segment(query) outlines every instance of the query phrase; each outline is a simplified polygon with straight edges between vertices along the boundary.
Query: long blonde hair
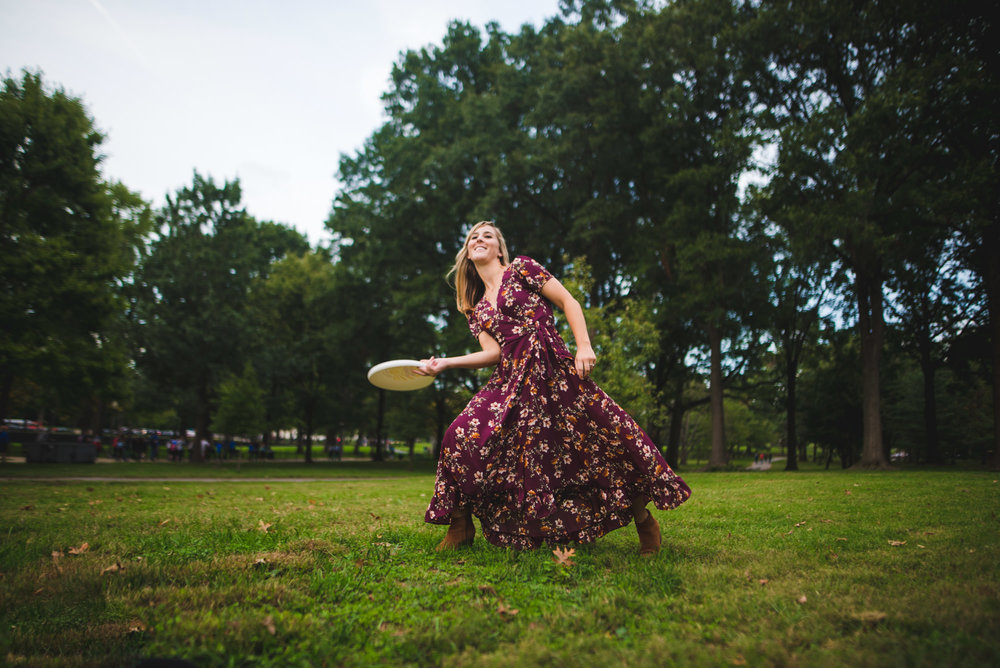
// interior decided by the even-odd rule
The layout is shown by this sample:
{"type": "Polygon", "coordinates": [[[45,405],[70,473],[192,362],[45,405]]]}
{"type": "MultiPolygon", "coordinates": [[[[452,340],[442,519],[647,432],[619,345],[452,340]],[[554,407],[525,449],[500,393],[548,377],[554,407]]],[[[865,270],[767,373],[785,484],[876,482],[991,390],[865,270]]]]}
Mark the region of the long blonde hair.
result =
{"type": "Polygon", "coordinates": [[[468,244],[472,234],[482,227],[489,226],[494,228],[499,245],[502,266],[507,266],[510,262],[509,253],[502,231],[491,221],[481,221],[472,226],[466,236],[462,246],[456,256],[454,265],[447,275],[449,278],[455,275],[456,301],[459,311],[468,314],[485,294],[485,286],[476,269],[475,265],[468,257],[468,244]]]}

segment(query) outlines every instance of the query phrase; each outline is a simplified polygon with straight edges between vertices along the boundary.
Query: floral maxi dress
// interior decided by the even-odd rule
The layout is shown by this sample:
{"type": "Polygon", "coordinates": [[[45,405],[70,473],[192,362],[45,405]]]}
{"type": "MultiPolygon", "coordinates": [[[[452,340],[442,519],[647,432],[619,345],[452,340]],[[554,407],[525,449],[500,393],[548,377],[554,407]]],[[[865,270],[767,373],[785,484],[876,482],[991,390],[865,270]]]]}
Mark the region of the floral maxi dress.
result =
{"type": "Polygon", "coordinates": [[[539,293],[551,274],[534,260],[520,255],[505,268],[496,306],[483,298],[467,316],[473,337],[486,330],[501,346],[501,359],[490,378],[446,431],[442,444],[433,497],[424,518],[429,523],[448,524],[456,507],[467,508],[480,519],[484,536],[493,544],[520,549],[533,549],[544,543],[590,542],[632,521],[632,500],[645,497],[661,510],[676,508],[690,496],[690,488],[674,473],[637,422],[591,380],[577,377],[573,357],[555,327],[551,303],[539,293]]]}

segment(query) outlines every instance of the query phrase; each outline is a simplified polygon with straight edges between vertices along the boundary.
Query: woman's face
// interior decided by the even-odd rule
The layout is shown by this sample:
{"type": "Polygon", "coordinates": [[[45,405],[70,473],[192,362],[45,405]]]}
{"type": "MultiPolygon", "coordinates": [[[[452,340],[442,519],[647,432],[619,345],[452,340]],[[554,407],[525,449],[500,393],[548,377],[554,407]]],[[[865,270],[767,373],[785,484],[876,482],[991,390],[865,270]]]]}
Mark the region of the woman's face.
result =
{"type": "Polygon", "coordinates": [[[501,259],[500,243],[496,229],[490,225],[482,225],[471,232],[466,245],[467,253],[470,260],[474,262],[490,261],[493,258],[501,259]]]}

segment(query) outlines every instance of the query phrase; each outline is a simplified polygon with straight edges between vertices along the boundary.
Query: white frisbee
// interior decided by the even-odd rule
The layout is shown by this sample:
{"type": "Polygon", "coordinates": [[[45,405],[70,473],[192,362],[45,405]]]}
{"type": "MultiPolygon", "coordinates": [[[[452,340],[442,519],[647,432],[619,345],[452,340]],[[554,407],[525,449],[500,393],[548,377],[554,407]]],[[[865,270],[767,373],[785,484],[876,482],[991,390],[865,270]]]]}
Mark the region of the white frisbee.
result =
{"type": "Polygon", "coordinates": [[[388,390],[405,391],[421,389],[433,383],[435,377],[416,374],[414,370],[421,366],[418,360],[398,359],[377,364],[368,371],[368,380],[377,387],[388,390]]]}

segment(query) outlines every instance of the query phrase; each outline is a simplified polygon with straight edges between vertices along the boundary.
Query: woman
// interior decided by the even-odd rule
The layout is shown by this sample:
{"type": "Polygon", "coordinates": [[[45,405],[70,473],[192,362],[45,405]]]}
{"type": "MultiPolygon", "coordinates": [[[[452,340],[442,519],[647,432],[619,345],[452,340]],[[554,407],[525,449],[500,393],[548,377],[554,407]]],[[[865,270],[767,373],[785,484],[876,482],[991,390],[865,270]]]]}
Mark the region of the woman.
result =
{"type": "Polygon", "coordinates": [[[492,375],[446,432],[442,445],[434,493],[424,521],[451,525],[438,551],[471,544],[476,533],[472,515],[479,516],[485,538],[497,545],[529,550],[545,543],[590,542],[635,520],[640,540],[640,554],[651,555],[660,550],[659,524],[646,507],[651,500],[660,510],[674,508],[691,496],[689,488],[670,468],[639,425],[589,378],[596,361],[581,306],[556,279],[534,260],[521,256],[511,262],[503,235],[495,225],[485,220],[472,227],[454,265],[458,305],[483,350],[459,357],[421,360],[420,375],[433,375],[450,368],[479,368],[497,365],[492,375]],[[569,351],[554,325],[552,305],[562,309],[576,341],[575,358],[569,351]]]}

